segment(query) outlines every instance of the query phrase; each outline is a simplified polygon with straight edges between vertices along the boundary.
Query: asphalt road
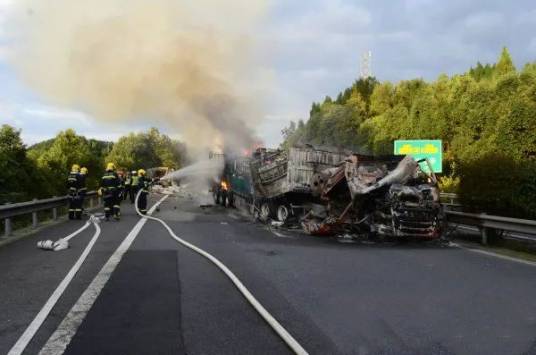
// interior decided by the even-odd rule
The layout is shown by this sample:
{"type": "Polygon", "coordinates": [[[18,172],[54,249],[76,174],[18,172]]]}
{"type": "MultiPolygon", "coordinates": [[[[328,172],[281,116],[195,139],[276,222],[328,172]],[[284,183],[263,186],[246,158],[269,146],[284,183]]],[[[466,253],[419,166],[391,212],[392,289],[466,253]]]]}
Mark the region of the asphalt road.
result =
{"type": "MultiPolygon", "coordinates": [[[[173,197],[165,201],[155,215],[167,221],[177,235],[215,255],[234,272],[273,316],[312,354],[536,354],[536,267],[479,254],[464,249],[427,244],[383,244],[341,243],[333,239],[313,238],[297,232],[277,230],[255,223],[235,210],[226,210],[220,207],[201,210],[193,201],[173,197]]],[[[212,263],[176,243],[159,223],[148,221],[120,262],[94,303],[66,350],[67,354],[283,354],[290,352],[273,331],[242,297],[228,279],[212,263]]],[[[94,233],[92,226],[71,241],[71,248],[58,252],[46,252],[34,248],[37,240],[65,236],[79,227],[81,222],[66,222],[47,229],[37,235],[0,248],[0,354],[8,352],[80,255],[94,233]]],[[[101,235],[82,267],[27,348],[25,354],[37,354],[102,267],[133,228],[139,219],[127,204],[120,222],[103,222],[101,235]]]]}

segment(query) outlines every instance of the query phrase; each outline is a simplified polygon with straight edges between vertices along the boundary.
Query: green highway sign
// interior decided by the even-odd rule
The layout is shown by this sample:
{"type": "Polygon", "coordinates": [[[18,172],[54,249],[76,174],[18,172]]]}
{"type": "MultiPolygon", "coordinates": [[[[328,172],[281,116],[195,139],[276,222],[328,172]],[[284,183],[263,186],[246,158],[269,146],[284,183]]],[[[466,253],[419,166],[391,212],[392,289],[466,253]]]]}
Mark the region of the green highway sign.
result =
{"type": "MultiPolygon", "coordinates": [[[[442,140],[396,140],[394,143],[394,155],[409,155],[418,160],[428,158],[432,166],[433,173],[442,173],[442,140]]],[[[420,163],[421,169],[426,172],[429,172],[428,165],[424,162],[420,163]]]]}

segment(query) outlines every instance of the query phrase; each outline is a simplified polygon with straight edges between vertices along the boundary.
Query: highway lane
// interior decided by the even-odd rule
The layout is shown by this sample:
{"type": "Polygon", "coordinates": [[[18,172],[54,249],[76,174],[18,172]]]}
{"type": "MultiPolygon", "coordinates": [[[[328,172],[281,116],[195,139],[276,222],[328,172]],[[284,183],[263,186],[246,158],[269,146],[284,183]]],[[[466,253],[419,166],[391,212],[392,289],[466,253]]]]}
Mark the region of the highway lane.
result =
{"type": "MultiPolygon", "coordinates": [[[[536,354],[536,273],[534,267],[469,252],[463,249],[416,244],[398,245],[341,244],[332,239],[311,238],[300,233],[282,231],[274,232],[239,215],[236,211],[219,208],[201,210],[190,200],[167,199],[158,215],[166,220],[178,235],[214,254],[234,272],[263,304],[312,354],[536,354]]],[[[67,349],[67,354],[184,354],[288,353],[288,349],[246,302],[220,271],[200,256],[179,246],[158,223],[149,221],[122,260],[67,349]]],[[[19,242],[0,250],[0,259],[2,290],[11,284],[25,290],[9,297],[0,294],[0,311],[9,310],[10,306],[25,310],[19,319],[17,310],[11,313],[17,327],[0,320],[0,354],[22,332],[21,325],[29,321],[59,280],[54,271],[72,264],[82,249],[75,246],[64,254],[43,252],[33,248],[35,240],[19,242]],[[25,263],[29,271],[43,264],[51,268],[41,282],[36,272],[24,273],[25,263]]],[[[130,209],[122,222],[103,226],[103,234],[88,262],[31,345],[27,353],[36,353],[136,221],[130,209]]],[[[46,233],[71,232],[64,224],[50,229],[46,233]]],[[[91,238],[89,232],[79,240],[91,238]]]]}
{"type": "MultiPolygon", "coordinates": [[[[70,241],[70,249],[58,252],[44,251],[36,248],[37,241],[47,239],[56,240],[69,234],[79,228],[85,222],[81,221],[67,221],[42,230],[37,234],[0,248],[0,354],[6,354],[44,304],[78,258],[94,233],[94,228],[91,226],[70,241]]],[[[102,232],[93,249],[62,297],[28,347],[25,353],[36,354],[80,295],[120,243],[139,220],[131,206],[123,204],[124,212],[121,222],[105,222],[101,224],[102,232]]]]}

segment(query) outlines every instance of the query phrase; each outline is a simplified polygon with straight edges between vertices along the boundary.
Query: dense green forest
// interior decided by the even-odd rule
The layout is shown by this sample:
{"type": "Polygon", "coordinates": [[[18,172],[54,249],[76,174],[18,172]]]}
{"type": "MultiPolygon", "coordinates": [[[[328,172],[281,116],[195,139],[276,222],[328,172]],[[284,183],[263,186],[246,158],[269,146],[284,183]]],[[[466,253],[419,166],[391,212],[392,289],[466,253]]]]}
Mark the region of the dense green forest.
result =
{"type": "Polygon", "coordinates": [[[443,190],[460,193],[463,204],[475,210],[521,217],[536,218],[536,63],[528,63],[520,70],[516,69],[508,51],[505,47],[496,63],[483,65],[479,63],[464,74],[451,76],[443,75],[433,82],[427,82],[421,79],[408,80],[397,83],[379,82],[373,78],[359,80],[343,91],[334,99],[328,97],[321,103],[313,103],[308,121],[293,123],[282,131],[284,148],[297,144],[309,143],[319,145],[342,146],[364,154],[392,154],[394,139],[442,139],[444,147],[444,173],[441,179],[443,190]]]}
{"type": "Polygon", "coordinates": [[[20,131],[8,125],[3,125],[0,130],[0,203],[24,201],[34,198],[41,198],[65,194],[66,186],[66,177],[72,165],[76,163],[88,168],[88,189],[96,189],[107,161],[114,162],[118,167],[128,170],[161,166],[176,168],[180,167],[186,154],[186,149],[184,145],[153,128],[147,132],[139,133],[132,133],[119,139],[117,143],[107,142],[89,139],[79,135],[72,129],[60,132],[55,138],[41,142],[28,148],[24,145],[20,136],[20,131]]]}

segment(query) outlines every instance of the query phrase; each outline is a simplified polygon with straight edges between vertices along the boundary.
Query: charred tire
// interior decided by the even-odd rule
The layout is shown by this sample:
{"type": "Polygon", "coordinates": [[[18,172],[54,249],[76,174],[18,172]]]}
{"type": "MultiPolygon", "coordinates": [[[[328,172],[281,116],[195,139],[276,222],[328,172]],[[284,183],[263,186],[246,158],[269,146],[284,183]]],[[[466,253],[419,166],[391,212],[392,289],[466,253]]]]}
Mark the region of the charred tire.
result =
{"type": "Polygon", "coordinates": [[[277,217],[278,221],[282,222],[286,222],[288,218],[290,215],[290,211],[289,207],[283,204],[282,204],[278,206],[277,211],[277,217]]]}
{"type": "Polygon", "coordinates": [[[260,204],[259,219],[263,222],[268,222],[271,216],[271,210],[270,206],[268,202],[264,202],[260,204]]]}

